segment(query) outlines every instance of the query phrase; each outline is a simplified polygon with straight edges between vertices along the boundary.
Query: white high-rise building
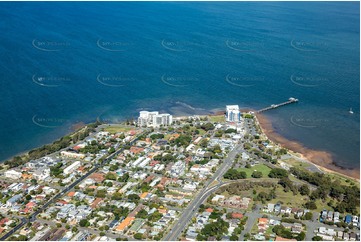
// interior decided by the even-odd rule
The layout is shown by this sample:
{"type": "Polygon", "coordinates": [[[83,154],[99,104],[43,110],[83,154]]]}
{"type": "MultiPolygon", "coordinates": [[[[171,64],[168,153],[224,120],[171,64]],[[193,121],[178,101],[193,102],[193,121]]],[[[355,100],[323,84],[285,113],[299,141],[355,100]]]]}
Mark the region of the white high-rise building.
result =
{"type": "Polygon", "coordinates": [[[172,123],[172,115],[168,114],[157,114],[159,115],[154,115],[153,118],[153,122],[152,126],[155,127],[159,127],[161,125],[165,126],[173,124],[172,123]]]}
{"type": "Polygon", "coordinates": [[[229,122],[240,122],[241,120],[241,113],[238,105],[227,105],[226,108],[226,120],[229,122]]]}
{"type": "Polygon", "coordinates": [[[145,111],[140,111],[140,115],[138,119],[138,125],[141,126],[146,126],[159,127],[160,125],[167,126],[172,124],[172,115],[168,114],[159,114],[159,112],[155,111],[151,112],[145,111]]]}
{"type": "Polygon", "coordinates": [[[155,111],[151,112],[147,111],[140,111],[140,115],[138,119],[138,125],[141,126],[149,126],[153,121],[153,117],[159,114],[159,112],[155,111]]]}

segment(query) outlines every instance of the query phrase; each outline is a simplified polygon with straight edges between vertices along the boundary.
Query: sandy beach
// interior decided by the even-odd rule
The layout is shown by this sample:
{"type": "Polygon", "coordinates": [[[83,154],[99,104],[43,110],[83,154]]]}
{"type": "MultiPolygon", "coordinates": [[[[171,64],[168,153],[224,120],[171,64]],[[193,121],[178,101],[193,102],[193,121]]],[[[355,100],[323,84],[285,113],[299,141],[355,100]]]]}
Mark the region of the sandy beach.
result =
{"type": "Polygon", "coordinates": [[[339,173],[346,176],[359,180],[360,178],[360,170],[356,169],[346,169],[336,165],[331,154],[325,151],[315,150],[308,148],[301,144],[297,142],[289,140],[279,134],[275,132],[271,122],[267,118],[261,114],[256,114],[259,123],[262,130],[270,140],[281,145],[281,146],[300,154],[302,158],[306,159],[316,165],[320,168],[328,172],[332,172],[339,173]]]}

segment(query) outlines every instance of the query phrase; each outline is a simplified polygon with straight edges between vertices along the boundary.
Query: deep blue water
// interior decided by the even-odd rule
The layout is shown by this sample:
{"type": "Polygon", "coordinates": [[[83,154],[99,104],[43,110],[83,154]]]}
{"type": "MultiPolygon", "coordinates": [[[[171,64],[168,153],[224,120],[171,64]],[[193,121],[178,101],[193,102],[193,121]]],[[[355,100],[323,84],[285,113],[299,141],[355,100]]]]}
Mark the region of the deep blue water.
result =
{"type": "Polygon", "coordinates": [[[174,114],[201,113],[221,108],[228,104],[238,104],[242,107],[259,108],[284,101],[291,97],[300,99],[299,103],[268,112],[267,116],[272,120],[277,131],[286,137],[300,142],[311,148],[332,152],[338,164],[347,167],[359,168],[360,122],[359,71],[360,49],[359,2],[353,2],[189,2],[128,3],[116,2],[99,3],[69,2],[49,3],[45,2],[17,3],[0,2],[0,100],[0,160],[6,159],[18,153],[52,141],[69,132],[72,123],[94,121],[97,116],[104,120],[115,121],[134,116],[142,109],[166,111],[174,114]],[[355,114],[348,114],[351,106],[355,114]]]}

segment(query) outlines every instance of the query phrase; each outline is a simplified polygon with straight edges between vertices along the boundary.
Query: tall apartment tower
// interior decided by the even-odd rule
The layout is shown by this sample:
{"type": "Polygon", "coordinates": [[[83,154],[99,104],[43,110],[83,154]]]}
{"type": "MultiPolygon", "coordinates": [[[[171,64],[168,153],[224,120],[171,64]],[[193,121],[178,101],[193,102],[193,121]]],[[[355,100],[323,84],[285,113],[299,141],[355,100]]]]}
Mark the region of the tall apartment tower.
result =
{"type": "Polygon", "coordinates": [[[238,105],[227,105],[226,108],[226,120],[229,122],[240,122],[241,120],[241,113],[238,105]]]}

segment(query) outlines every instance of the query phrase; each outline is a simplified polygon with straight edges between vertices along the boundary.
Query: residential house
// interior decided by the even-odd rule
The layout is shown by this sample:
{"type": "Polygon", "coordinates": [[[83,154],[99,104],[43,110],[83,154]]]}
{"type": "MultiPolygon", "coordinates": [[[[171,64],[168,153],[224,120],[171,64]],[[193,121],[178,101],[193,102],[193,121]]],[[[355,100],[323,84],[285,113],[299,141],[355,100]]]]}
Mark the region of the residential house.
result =
{"type": "Polygon", "coordinates": [[[8,170],[4,172],[4,174],[6,178],[15,179],[20,179],[22,177],[22,173],[14,170],[8,170]]]}
{"type": "Polygon", "coordinates": [[[291,228],[291,230],[293,233],[297,233],[298,234],[302,232],[302,224],[298,223],[294,223],[291,228]]]}
{"type": "Polygon", "coordinates": [[[12,197],[13,198],[8,199],[6,203],[7,207],[11,207],[15,205],[23,196],[22,194],[18,194],[12,197]]]}
{"type": "Polygon", "coordinates": [[[333,217],[333,211],[328,211],[327,215],[327,219],[328,221],[332,221],[333,217]]]}
{"type": "Polygon", "coordinates": [[[346,215],[345,218],[345,223],[350,224],[352,221],[352,216],[350,215],[346,215]]]}
{"type": "Polygon", "coordinates": [[[334,215],[334,223],[338,223],[339,222],[339,218],[340,214],[339,212],[335,212],[334,215]]]}
{"type": "Polygon", "coordinates": [[[136,219],[133,217],[129,217],[129,216],[123,220],[116,228],[115,230],[119,232],[124,232],[124,230],[136,219]]]}
{"type": "Polygon", "coordinates": [[[356,233],[352,232],[351,231],[349,238],[350,241],[356,241],[356,233]]]}
{"type": "Polygon", "coordinates": [[[267,210],[270,214],[271,213],[274,211],[274,207],[275,205],[271,203],[268,203],[267,210]]]}
{"type": "Polygon", "coordinates": [[[352,218],[353,226],[358,227],[359,225],[359,217],[357,216],[353,216],[352,218]]]}
{"type": "Polygon", "coordinates": [[[45,167],[40,167],[42,168],[38,168],[33,174],[33,178],[38,180],[41,181],[45,180],[46,178],[50,177],[50,169],[45,167]]]}

